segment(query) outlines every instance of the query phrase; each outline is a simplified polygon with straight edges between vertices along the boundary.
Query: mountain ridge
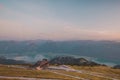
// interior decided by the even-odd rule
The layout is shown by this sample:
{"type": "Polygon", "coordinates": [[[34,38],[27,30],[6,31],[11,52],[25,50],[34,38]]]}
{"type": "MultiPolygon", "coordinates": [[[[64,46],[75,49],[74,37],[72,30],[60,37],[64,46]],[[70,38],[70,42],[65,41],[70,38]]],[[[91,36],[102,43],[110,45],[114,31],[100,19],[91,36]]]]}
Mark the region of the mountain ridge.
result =
{"type": "Polygon", "coordinates": [[[30,41],[0,41],[0,54],[7,54],[9,55],[17,53],[20,55],[30,55],[30,53],[31,53],[35,52],[36,54],[47,53],[57,54],[61,53],[60,54],[64,53],[68,55],[71,54],[75,55],[86,56],[98,58],[102,58],[101,59],[115,62],[119,62],[120,58],[119,60],[120,54],[120,42],[112,41],[100,41],[84,40],[62,41],[43,40],[32,40],[30,41]],[[28,53],[28,54],[24,54],[27,53],[28,53]]]}

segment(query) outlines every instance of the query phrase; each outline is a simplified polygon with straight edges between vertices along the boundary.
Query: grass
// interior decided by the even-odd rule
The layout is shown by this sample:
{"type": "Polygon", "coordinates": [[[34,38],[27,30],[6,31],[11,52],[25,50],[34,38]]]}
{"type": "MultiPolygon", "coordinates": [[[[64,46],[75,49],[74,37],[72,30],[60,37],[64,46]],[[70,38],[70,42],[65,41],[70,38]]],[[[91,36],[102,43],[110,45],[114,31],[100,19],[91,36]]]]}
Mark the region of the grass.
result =
{"type": "Polygon", "coordinates": [[[19,79],[10,79],[0,78],[0,80],[21,80],[19,79]]]}
{"type": "Polygon", "coordinates": [[[108,79],[99,77],[93,76],[86,74],[79,73],[75,72],[72,72],[68,71],[70,72],[66,71],[56,71],[58,72],[70,75],[83,78],[93,80],[110,80],[112,79],[108,79]]]}
{"type": "MultiPolygon", "coordinates": [[[[44,70],[40,70],[42,71],[27,69],[15,68],[9,67],[5,65],[0,65],[0,76],[9,76],[18,77],[22,77],[37,78],[41,78],[50,79],[54,79],[69,80],[78,80],[70,77],[68,77],[64,76],[49,72],[50,71],[44,70]]],[[[109,77],[120,79],[120,69],[113,69],[109,67],[101,66],[92,67],[86,66],[69,66],[71,67],[78,70],[82,70],[88,72],[88,73],[91,72],[103,73],[101,74],[99,75],[103,75],[109,77]]],[[[111,79],[103,78],[99,77],[90,75],[89,74],[85,74],[74,72],[70,72],[62,70],[56,70],[54,71],[58,72],[74,76],[83,78],[93,80],[109,80],[111,79]]],[[[3,79],[2,80],[20,80],[18,79],[3,79]]],[[[0,78],[0,80],[2,79],[0,78]]]]}
{"type": "Polygon", "coordinates": [[[112,78],[116,78],[120,79],[120,69],[112,69],[111,67],[103,66],[97,66],[93,67],[87,66],[70,66],[73,68],[79,70],[84,70],[90,72],[94,72],[101,73],[105,76],[112,77],[112,78]]]}
{"type": "Polygon", "coordinates": [[[4,66],[0,66],[0,76],[8,76],[21,77],[26,77],[35,78],[39,78],[52,79],[56,79],[69,80],[74,80],[76,79],[72,79],[72,78],[60,75],[58,75],[54,73],[49,72],[44,70],[43,72],[43,70],[39,71],[35,70],[29,70],[25,69],[15,68],[4,66]]]}

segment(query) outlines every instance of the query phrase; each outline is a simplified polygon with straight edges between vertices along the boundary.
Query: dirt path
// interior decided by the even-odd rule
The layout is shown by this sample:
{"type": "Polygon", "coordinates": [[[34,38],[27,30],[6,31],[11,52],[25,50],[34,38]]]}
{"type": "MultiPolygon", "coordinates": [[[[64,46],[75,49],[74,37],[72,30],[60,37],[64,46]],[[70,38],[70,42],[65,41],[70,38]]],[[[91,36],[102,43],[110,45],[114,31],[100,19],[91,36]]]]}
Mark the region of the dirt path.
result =
{"type": "Polygon", "coordinates": [[[56,74],[65,76],[73,78],[80,80],[89,80],[91,79],[87,79],[79,77],[66,74],[57,72],[55,71],[49,71],[56,74]]]}
{"type": "Polygon", "coordinates": [[[36,78],[32,78],[20,77],[12,77],[4,76],[0,76],[0,78],[10,79],[14,79],[27,80],[60,80],[58,79],[44,79],[36,78]]]}
{"type": "Polygon", "coordinates": [[[114,80],[120,80],[118,79],[106,76],[104,74],[96,72],[90,72],[83,70],[75,70],[75,72],[83,74],[87,74],[93,76],[104,78],[114,80]]]}
{"type": "MultiPolygon", "coordinates": [[[[114,78],[107,76],[104,75],[104,74],[96,72],[90,72],[83,70],[75,70],[73,71],[79,73],[93,76],[98,77],[99,77],[112,80],[120,80],[120,79],[114,78]]],[[[49,71],[56,74],[65,76],[73,78],[80,80],[89,80],[91,79],[83,78],[76,76],[69,75],[64,73],[51,70],[47,70],[49,71]]],[[[74,70],[72,70],[70,71],[69,69],[70,72],[74,70]]]]}

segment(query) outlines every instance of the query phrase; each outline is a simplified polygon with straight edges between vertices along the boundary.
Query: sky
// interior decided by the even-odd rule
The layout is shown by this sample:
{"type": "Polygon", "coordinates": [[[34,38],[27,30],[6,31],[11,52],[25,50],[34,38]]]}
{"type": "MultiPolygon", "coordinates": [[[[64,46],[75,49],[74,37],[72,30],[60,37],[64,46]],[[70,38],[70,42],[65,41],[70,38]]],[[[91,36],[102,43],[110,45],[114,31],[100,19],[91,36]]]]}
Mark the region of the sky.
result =
{"type": "Polygon", "coordinates": [[[0,40],[34,40],[38,39],[57,40],[119,40],[120,42],[120,0],[0,0],[0,40]]]}

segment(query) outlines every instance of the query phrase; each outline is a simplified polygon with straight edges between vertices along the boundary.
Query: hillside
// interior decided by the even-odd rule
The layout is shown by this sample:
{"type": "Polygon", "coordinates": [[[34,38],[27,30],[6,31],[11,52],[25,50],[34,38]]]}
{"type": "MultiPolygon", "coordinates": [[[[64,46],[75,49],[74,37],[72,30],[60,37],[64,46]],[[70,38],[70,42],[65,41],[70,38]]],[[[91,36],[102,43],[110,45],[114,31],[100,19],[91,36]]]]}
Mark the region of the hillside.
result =
{"type": "Polygon", "coordinates": [[[3,60],[3,62],[7,61],[7,62],[3,64],[8,64],[6,65],[0,64],[0,80],[2,79],[3,80],[35,80],[50,80],[48,79],[57,80],[119,80],[120,78],[120,69],[115,69],[111,67],[106,66],[101,64],[96,63],[92,61],[90,61],[84,58],[76,58],[69,56],[59,56],[54,58],[49,61],[46,59],[41,60],[43,61],[39,61],[33,65],[31,64],[24,64],[18,63],[22,61],[17,61],[10,59],[1,58],[1,63],[3,60]],[[11,63],[9,62],[13,62],[13,64],[11,63]],[[39,66],[39,70],[38,68],[39,66]],[[12,75],[11,73],[12,71],[12,75]],[[12,65],[9,65],[10,64],[12,65]]]}
{"type": "Polygon", "coordinates": [[[0,80],[2,79],[3,80],[21,80],[25,79],[23,80],[35,79],[40,80],[44,79],[48,80],[46,79],[59,80],[87,80],[85,79],[90,80],[114,80],[112,79],[119,80],[120,78],[120,70],[118,69],[113,69],[109,67],[103,66],[89,67],[91,66],[82,67],[84,66],[68,66],[75,69],[74,73],[73,71],[57,70],[42,70],[40,71],[31,69],[23,68],[18,67],[20,66],[24,66],[22,65],[11,65],[13,66],[7,65],[0,65],[0,80]],[[12,70],[12,75],[11,73],[12,70]]]}

